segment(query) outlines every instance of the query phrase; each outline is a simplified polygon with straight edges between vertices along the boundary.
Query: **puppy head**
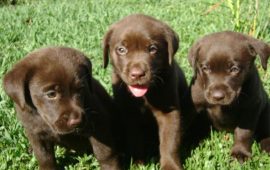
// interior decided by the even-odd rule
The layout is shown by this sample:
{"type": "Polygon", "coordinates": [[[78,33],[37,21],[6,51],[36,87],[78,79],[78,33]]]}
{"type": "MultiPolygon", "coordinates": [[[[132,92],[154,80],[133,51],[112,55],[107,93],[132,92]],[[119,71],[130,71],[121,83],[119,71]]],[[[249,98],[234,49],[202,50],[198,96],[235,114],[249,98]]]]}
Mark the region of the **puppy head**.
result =
{"type": "Polygon", "coordinates": [[[22,112],[26,112],[29,114],[39,114],[46,123],[57,133],[62,134],[70,133],[81,127],[84,122],[85,108],[87,104],[86,101],[86,95],[89,95],[91,88],[91,63],[83,54],[71,48],[59,47],[54,47],[50,48],[44,48],[31,53],[15,65],[12,70],[7,73],[4,78],[4,88],[6,92],[11,98],[22,112]]]}
{"type": "Polygon", "coordinates": [[[245,79],[248,75],[251,68],[254,67],[254,61],[257,54],[260,57],[261,63],[264,69],[268,68],[267,67],[267,61],[270,54],[270,46],[265,43],[261,41],[245,35],[239,33],[226,31],[227,32],[223,32],[211,34],[204,37],[195,43],[190,50],[188,55],[190,64],[191,64],[195,71],[196,77],[204,88],[204,95],[207,101],[211,104],[229,105],[239,94],[241,90],[242,85],[245,79]]]}
{"type": "Polygon", "coordinates": [[[115,72],[127,85],[134,96],[139,97],[143,96],[154,79],[159,77],[161,70],[166,69],[172,63],[173,57],[178,48],[178,37],[174,31],[167,25],[151,17],[139,14],[128,16],[111,26],[104,38],[103,43],[104,67],[108,66],[109,55],[115,72]]]}

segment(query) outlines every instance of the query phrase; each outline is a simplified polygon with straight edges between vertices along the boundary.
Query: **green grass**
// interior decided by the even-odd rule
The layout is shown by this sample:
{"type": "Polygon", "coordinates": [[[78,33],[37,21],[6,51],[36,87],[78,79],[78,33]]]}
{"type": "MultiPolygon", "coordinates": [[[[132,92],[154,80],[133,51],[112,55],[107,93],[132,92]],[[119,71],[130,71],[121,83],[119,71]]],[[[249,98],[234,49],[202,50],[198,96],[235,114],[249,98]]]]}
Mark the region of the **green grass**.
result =
{"type": "MultiPolygon", "coordinates": [[[[170,0],[91,0],[87,1],[81,0],[63,0],[59,1],[53,0],[42,1],[26,0],[17,0],[15,5],[10,5],[10,0],[4,0],[0,5],[0,79],[2,84],[2,77],[12,66],[17,61],[34,49],[50,45],[63,45],[79,49],[89,56],[93,64],[93,75],[98,78],[108,91],[111,91],[110,82],[110,67],[104,71],[102,67],[102,51],[101,44],[102,38],[109,25],[127,15],[134,13],[142,13],[151,15],[166,22],[179,34],[180,40],[180,49],[175,57],[185,72],[189,81],[192,75],[192,70],[189,66],[186,56],[189,48],[195,40],[204,35],[213,32],[225,30],[233,30],[251,34],[269,43],[270,39],[270,2],[267,0],[259,0],[258,8],[256,8],[256,0],[241,0],[239,8],[234,1],[226,0],[222,1],[208,0],[192,0],[188,1],[170,0]]],[[[185,168],[193,170],[218,169],[270,169],[270,157],[264,153],[260,153],[258,144],[253,144],[253,158],[242,165],[232,159],[229,155],[232,144],[232,134],[227,134],[223,132],[213,132],[210,137],[204,141],[196,148],[192,152],[191,156],[187,158],[184,164],[185,168]]],[[[0,86],[0,146],[1,150],[0,159],[0,169],[37,169],[37,162],[33,155],[28,153],[29,144],[24,134],[22,127],[15,117],[15,113],[12,102],[4,93],[2,86],[0,86]]],[[[79,157],[70,156],[66,159],[63,148],[57,148],[57,154],[58,160],[68,161],[77,160],[77,164],[66,164],[66,169],[98,169],[98,164],[93,156],[86,155],[79,157]]],[[[256,63],[268,94],[270,94],[270,71],[263,71],[257,59],[256,63]]],[[[158,165],[150,164],[143,166],[139,166],[131,165],[130,170],[145,169],[158,169],[158,165]]]]}

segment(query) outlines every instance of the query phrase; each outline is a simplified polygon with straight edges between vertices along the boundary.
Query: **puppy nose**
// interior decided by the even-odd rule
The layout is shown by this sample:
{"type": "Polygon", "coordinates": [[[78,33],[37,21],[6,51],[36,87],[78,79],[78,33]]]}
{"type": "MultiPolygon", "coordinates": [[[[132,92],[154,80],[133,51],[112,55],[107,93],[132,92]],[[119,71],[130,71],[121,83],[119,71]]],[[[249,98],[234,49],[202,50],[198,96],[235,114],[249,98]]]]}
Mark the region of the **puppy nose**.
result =
{"type": "Polygon", "coordinates": [[[224,99],[225,97],[225,93],[219,90],[216,91],[215,90],[212,94],[212,97],[216,100],[218,101],[224,99]]]}
{"type": "Polygon", "coordinates": [[[141,69],[137,68],[133,68],[132,70],[131,68],[130,75],[131,79],[138,79],[145,76],[145,71],[144,71],[141,69]]]}
{"type": "Polygon", "coordinates": [[[80,119],[70,119],[68,123],[69,126],[71,127],[75,127],[79,125],[81,121],[80,119]]]}
{"type": "Polygon", "coordinates": [[[71,128],[75,127],[79,126],[79,125],[81,122],[82,121],[81,116],[77,116],[75,117],[71,116],[68,121],[67,123],[69,127],[73,127],[71,128]]]}

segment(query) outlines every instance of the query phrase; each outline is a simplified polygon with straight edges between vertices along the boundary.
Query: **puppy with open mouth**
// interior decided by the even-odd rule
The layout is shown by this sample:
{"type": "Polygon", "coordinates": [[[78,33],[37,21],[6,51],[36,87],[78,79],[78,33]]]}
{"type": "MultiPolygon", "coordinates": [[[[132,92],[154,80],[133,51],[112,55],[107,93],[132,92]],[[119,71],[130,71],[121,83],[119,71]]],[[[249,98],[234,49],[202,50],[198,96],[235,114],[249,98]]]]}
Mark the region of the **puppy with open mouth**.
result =
{"type": "Polygon", "coordinates": [[[270,54],[270,46],[262,41],[240,33],[228,31],[224,31],[207,35],[196,42],[191,48],[188,55],[190,63],[194,69],[194,74],[193,81],[191,85],[192,98],[196,108],[199,111],[203,110],[207,111],[208,116],[214,127],[220,130],[234,131],[234,143],[230,154],[240,162],[244,162],[247,158],[251,157],[251,146],[254,138],[260,142],[262,150],[270,153],[270,102],[261,81],[256,67],[254,61],[257,55],[260,57],[262,67],[266,70],[267,66],[267,61],[270,54]]]}
{"type": "Polygon", "coordinates": [[[116,102],[123,108],[122,119],[125,125],[126,135],[126,144],[125,148],[128,155],[132,156],[134,160],[144,160],[148,157],[160,152],[160,159],[161,169],[167,170],[178,169],[182,168],[180,161],[179,154],[181,135],[181,121],[182,113],[181,106],[184,96],[188,89],[184,74],[178,66],[174,59],[174,55],[178,48],[179,42],[177,34],[166,24],[149,16],[139,14],[135,14],[126,17],[112,25],[104,37],[104,67],[108,65],[109,56],[113,67],[112,80],[114,98],[116,102]]]}
{"type": "Polygon", "coordinates": [[[4,77],[3,85],[6,92],[14,102],[16,107],[17,116],[21,121],[39,164],[39,169],[44,170],[49,170],[58,169],[56,162],[54,151],[54,145],[60,145],[80,152],[93,152],[100,164],[101,169],[108,170],[115,169],[121,169],[119,163],[119,159],[115,149],[114,138],[111,131],[112,127],[112,123],[111,118],[114,112],[114,108],[112,100],[105,90],[91,75],[91,63],[84,54],[74,49],[65,47],[50,47],[37,50],[29,54],[15,65],[4,77]]]}

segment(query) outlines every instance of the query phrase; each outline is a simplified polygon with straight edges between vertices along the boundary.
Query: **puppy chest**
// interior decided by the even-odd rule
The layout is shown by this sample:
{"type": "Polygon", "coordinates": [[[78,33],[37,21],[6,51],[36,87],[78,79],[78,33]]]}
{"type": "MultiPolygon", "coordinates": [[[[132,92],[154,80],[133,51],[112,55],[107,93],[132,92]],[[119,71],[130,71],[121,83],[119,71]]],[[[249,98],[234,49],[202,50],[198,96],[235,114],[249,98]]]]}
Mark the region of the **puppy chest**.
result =
{"type": "Polygon", "coordinates": [[[219,106],[214,106],[216,107],[211,107],[207,108],[208,115],[212,121],[214,127],[219,130],[226,130],[230,131],[234,129],[237,125],[238,119],[237,120],[237,115],[229,111],[223,109],[219,106]]]}

